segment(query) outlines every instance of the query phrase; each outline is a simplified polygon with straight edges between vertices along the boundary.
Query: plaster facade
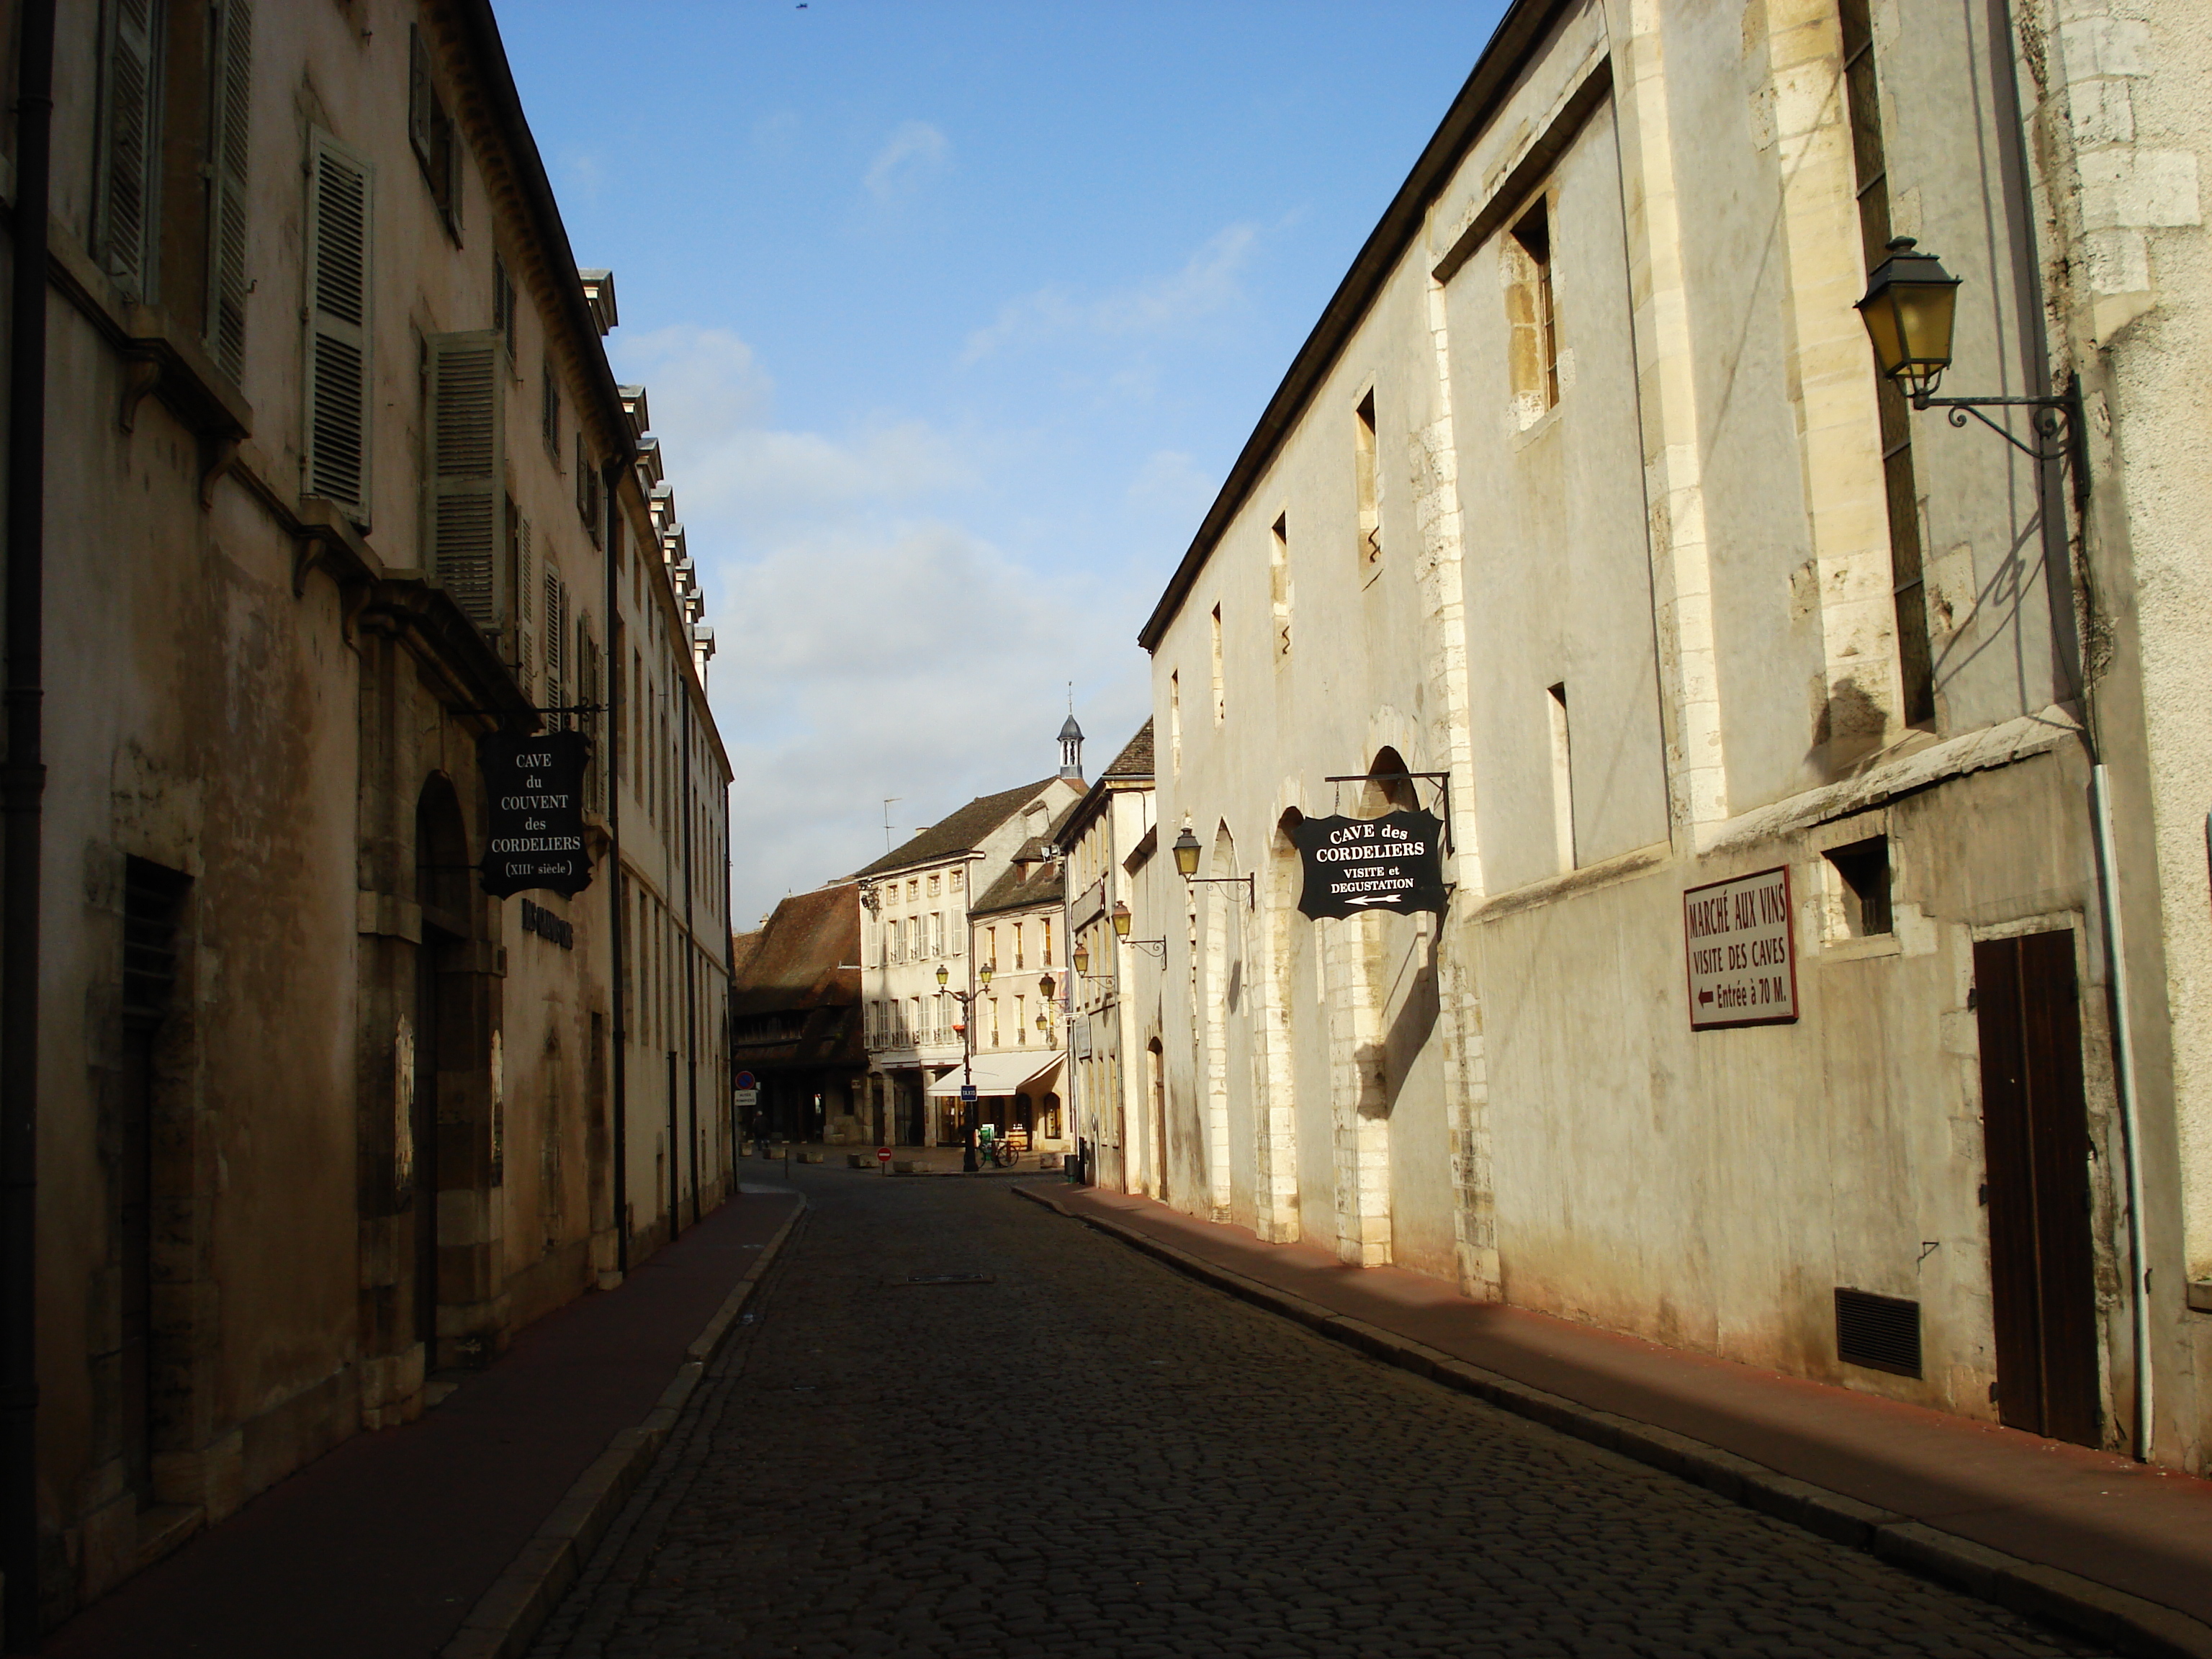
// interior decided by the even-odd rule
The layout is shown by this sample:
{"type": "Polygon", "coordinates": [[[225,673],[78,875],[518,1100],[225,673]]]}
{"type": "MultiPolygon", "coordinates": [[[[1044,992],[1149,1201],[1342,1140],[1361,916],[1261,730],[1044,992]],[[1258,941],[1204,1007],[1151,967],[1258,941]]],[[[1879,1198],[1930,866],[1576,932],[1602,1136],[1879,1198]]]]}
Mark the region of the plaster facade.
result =
{"type": "Polygon", "coordinates": [[[1180,883],[1157,847],[1130,866],[1135,926],[1164,939],[1158,1005],[1127,1037],[1156,1075],[1122,1097],[1118,1182],[1197,1213],[1439,1275],[1468,1292],[1948,1411],[2203,1468],[2208,1422],[2195,1379],[2209,1322],[2184,1291],[2204,1271],[2182,1218],[2204,1182],[2196,1110],[2166,1085],[2166,1022],[2195,1030],[2160,963],[2164,939],[2209,951],[2201,769],[2161,756],[2158,710],[2191,708],[2183,495],[2194,438],[2162,443],[2143,501],[2111,452],[2110,364],[2142,378],[2141,430],[2176,430],[2204,267],[2191,180],[2203,124],[2202,32],[2170,20],[1771,0],[1717,10],[1613,0],[1516,4],[1285,377],[1140,637],[1153,658],[1159,837],[1194,835],[1209,884],[1180,883]],[[2079,365],[2091,392],[2086,471],[1910,409],[1879,380],[1854,304],[1891,235],[1914,235],[1962,280],[1948,393],[2041,396],[2079,365]],[[1446,913],[1307,921],[1289,831],[1303,817],[1419,805],[1449,818],[1446,913]],[[1796,1018],[1786,1024],[1696,1030],[1687,973],[1685,893],[1778,866],[1789,872],[1796,1018]],[[2008,1126],[2025,1094],[2075,1101],[2061,1143],[2033,1143],[2081,1198],[2022,1219],[2008,1126]],[[2060,64],[2091,65],[2094,148],[2047,103],[2060,64]],[[2090,785],[2100,762],[2118,820],[2121,905],[2108,904],[2090,785]],[[2131,1043],[2116,1051],[2108,923],[2127,937],[2131,1043]],[[2065,1261],[2065,1283],[2021,1291],[2022,1224],[2065,1261]],[[2108,251],[2067,267],[2125,289],[2075,296],[2052,276],[2078,234],[2108,251]],[[2145,605],[2128,532],[2149,536],[2173,609],[2145,605]],[[1910,1356],[1869,1346],[1869,1308],[1908,1322],[1910,1356]],[[2113,155],[2121,106],[2141,112],[2137,150],[2113,155]],[[2019,1018],[2050,1042],[2020,1060],[2019,1018]]]}
{"type": "Polygon", "coordinates": [[[708,633],[681,548],[647,509],[658,474],[641,391],[614,386],[600,337],[616,323],[612,276],[576,269],[485,5],[368,0],[306,7],[167,0],[148,7],[63,7],[57,45],[45,486],[45,744],[36,1091],[36,1204],[39,1611],[50,1624],[352,1433],[414,1417],[429,1372],[486,1361],[524,1324],[619,1271],[726,1188],[726,763],[703,699],[708,633]],[[489,809],[475,751],[482,734],[580,724],[597,744],[585,785],[591,887],[495,900],[477,885],[489,809]],[[611,935],[618,908],[631,933],[621,987],[611,935]],[[628,1144],[617,1146],[617,1063],[629,1098],[628,1144]]]}

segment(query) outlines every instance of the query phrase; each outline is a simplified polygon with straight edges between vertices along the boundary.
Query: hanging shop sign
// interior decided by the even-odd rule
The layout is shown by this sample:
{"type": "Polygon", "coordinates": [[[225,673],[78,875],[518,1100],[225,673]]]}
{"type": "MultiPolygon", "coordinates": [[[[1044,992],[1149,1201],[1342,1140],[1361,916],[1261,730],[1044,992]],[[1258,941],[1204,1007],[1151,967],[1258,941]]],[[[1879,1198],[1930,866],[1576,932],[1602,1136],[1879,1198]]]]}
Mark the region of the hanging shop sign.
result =
{"type": "Polygon", "coordinates": [[[571,896],[590,884],[592,872],[586,847],[582,799],[589,740],[580,732],[554,731],[521,738],[499,732],[479,741],[479,763],[490,802],[489,834],[480,871],[483,890],[501,898],[528,890],[544,890],[571,896]]]}
{"type": "Polygon", "coordinates": [[[1686,957],[1691,1027],[1693,1030],[1793,1022],[1799,1018],[1790,875],[1785,866],[1689,890],[1684,895],[1686,957]]]}
{"type": "Polygon", "coordinates": [[[1443,821],[1426,811],[1400,811],[1371,819],[1331,817],[1304,819],[1294,836],[1300,853],[1304,878],[1299,909],[1310,918],[1342,917],[1375,909],[1405,914],[1423,910],[1443,913],[1448,898],[1442,867],[1443,821]]]}

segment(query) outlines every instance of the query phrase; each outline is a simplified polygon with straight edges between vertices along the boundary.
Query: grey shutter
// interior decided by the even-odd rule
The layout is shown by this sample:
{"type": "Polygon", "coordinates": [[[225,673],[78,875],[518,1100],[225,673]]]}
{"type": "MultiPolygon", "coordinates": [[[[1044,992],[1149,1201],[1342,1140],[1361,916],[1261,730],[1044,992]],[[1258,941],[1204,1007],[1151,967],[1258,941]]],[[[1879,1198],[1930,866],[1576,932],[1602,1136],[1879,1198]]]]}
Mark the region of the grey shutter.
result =
{"type": "Polygon", "coordinates": [[[133,298],[145,295],[149,286],[155,176],[157,82],[155,76],[158,15],[155,0],[110,0],[107,20],[105,100],[100,131],[102,168],[99,200],[99,246],[103,266],[133,298]]]}
{"type": "Polygon", "coordinates": [[[507,624],[507,596],[500,552],[505,548],[501,377],[499,373],[500,337],[495,331],[483,330],[432,337],[428,343],[430,368],[427,522],[431,569],[471,620],[487,632],[497,633],[507,624]]]}
{"type": "MultiPolygon", "coordinates": [[[[595,708],[601,702],[601,672],[599,648],[588,617],[579,624],[577,643],[578,702],[595,708]]],[[[591,741],[585,781],[585,805],[592,810],[604,811],[601,787],[602,720],[599,712],[583,714],[579,724],[591,741]]]]}
{"type": "Polygon", "coordinates": [[[518,623],[514,658],[520,682],[526,694],[534,697],[536,679],[535,637],[532,624],[534,613],[532,595],[536,577],[531,526],[526,518],[515,514],[513,531],[515,548],[515,606],[518,623]]]}
{"type": "Polygon", "coordinates": [[[368,379],[370,371],[371,168],[367,158],[318,129],[313,134],[307,217],[307,299],[306,494],[343,505],[357,523],[367,523],[370,482],[368,379]]]}
{"type": "MultiPolygon", "coordinates": [[[[544,646],[545,676],[543,708],[560,708],[568,702],[564,690],[564,666],[565,589],[558,575],[549,568],[543,575],[544,613],[540,620],[544,646]]],[[[565,718],[556,715],[550,723],[556,728],[565,726],[565,718]]]]}
{"type": "Polygon", "coordinates": [[[409,126],[410,139],[419,159],[427,168],[433,164],[433,100],[428,50],[417,25],[410,25],[410,91],[409,126]]]}
{"type": "Polygon", "coordinates": [[[248,281],[246,228],[250,127],[252,11],[250,0],[220,0],[215,21],[216,51],[211,82],[213,117],[210,127],[210,209],[209,231],[208,343],[219,366],[235,380],[242,379],[248,281]]]}

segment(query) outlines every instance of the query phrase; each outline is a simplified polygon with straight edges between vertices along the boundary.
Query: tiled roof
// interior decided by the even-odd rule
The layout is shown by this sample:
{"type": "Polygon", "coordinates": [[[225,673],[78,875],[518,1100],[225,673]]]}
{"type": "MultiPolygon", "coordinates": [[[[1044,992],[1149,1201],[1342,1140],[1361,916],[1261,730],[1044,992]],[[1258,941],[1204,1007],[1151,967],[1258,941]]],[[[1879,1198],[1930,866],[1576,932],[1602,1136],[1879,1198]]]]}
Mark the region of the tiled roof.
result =
{"type": "Polygon", "coordinates": [[[975,799],[905,843],[855,872],[860,878],[901,869],[970,850],[1054,780],[1050,777],[1020,787],[975,799]]]}
{"type": "Polygon", "coordinates": [[[1115,759],[1101,774],[1102,778],[1128,777],[1151,778],[1154,775],[1154,747],[1153,722],[1149,717],[1115,759]]]}
{"type": "Polygon", "coordinates": [[[1069,804],[1057,815],[1043,836],[1030,837],[1014,856],[1008,868],[970,908],[970,916],[1062,902],[1064,896],[1064,861],[1048,856],[1047,849],[1059,844],[1059,838],[1080,804],[1079,800],[1069,804]]]}
{"type": "Polygon", "coordinates": [[[735,972],[731,995],[732,1012],[741,1014],[852,1004],[860,997],[860,909],[857,885],[850,881],[784,898],[757,935],[743,936],[758,940],[735,972]]]}

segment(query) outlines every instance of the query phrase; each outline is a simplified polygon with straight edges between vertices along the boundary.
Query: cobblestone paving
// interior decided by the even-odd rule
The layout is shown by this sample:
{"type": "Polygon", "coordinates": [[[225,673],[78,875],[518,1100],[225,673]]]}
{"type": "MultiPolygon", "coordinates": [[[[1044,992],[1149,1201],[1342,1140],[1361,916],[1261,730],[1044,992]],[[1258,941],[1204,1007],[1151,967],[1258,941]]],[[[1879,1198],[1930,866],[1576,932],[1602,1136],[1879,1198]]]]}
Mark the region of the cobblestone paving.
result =
{"type": "Polygon", "coordinates": [[[532,1650],[536,1659],[678,1656],[1909,1656],[2084,1654],[2090,1650],[1632,1462],[1375,1363],[1214,1291],[985,1181],[881,1179],[841,1170],[793,1171],[811,1200],[747,1323],[698,1391],[666,1449],[532,1650]],[[905,1285],[910,1273],[990,1273],[991,1284],[905,1285]]]}

